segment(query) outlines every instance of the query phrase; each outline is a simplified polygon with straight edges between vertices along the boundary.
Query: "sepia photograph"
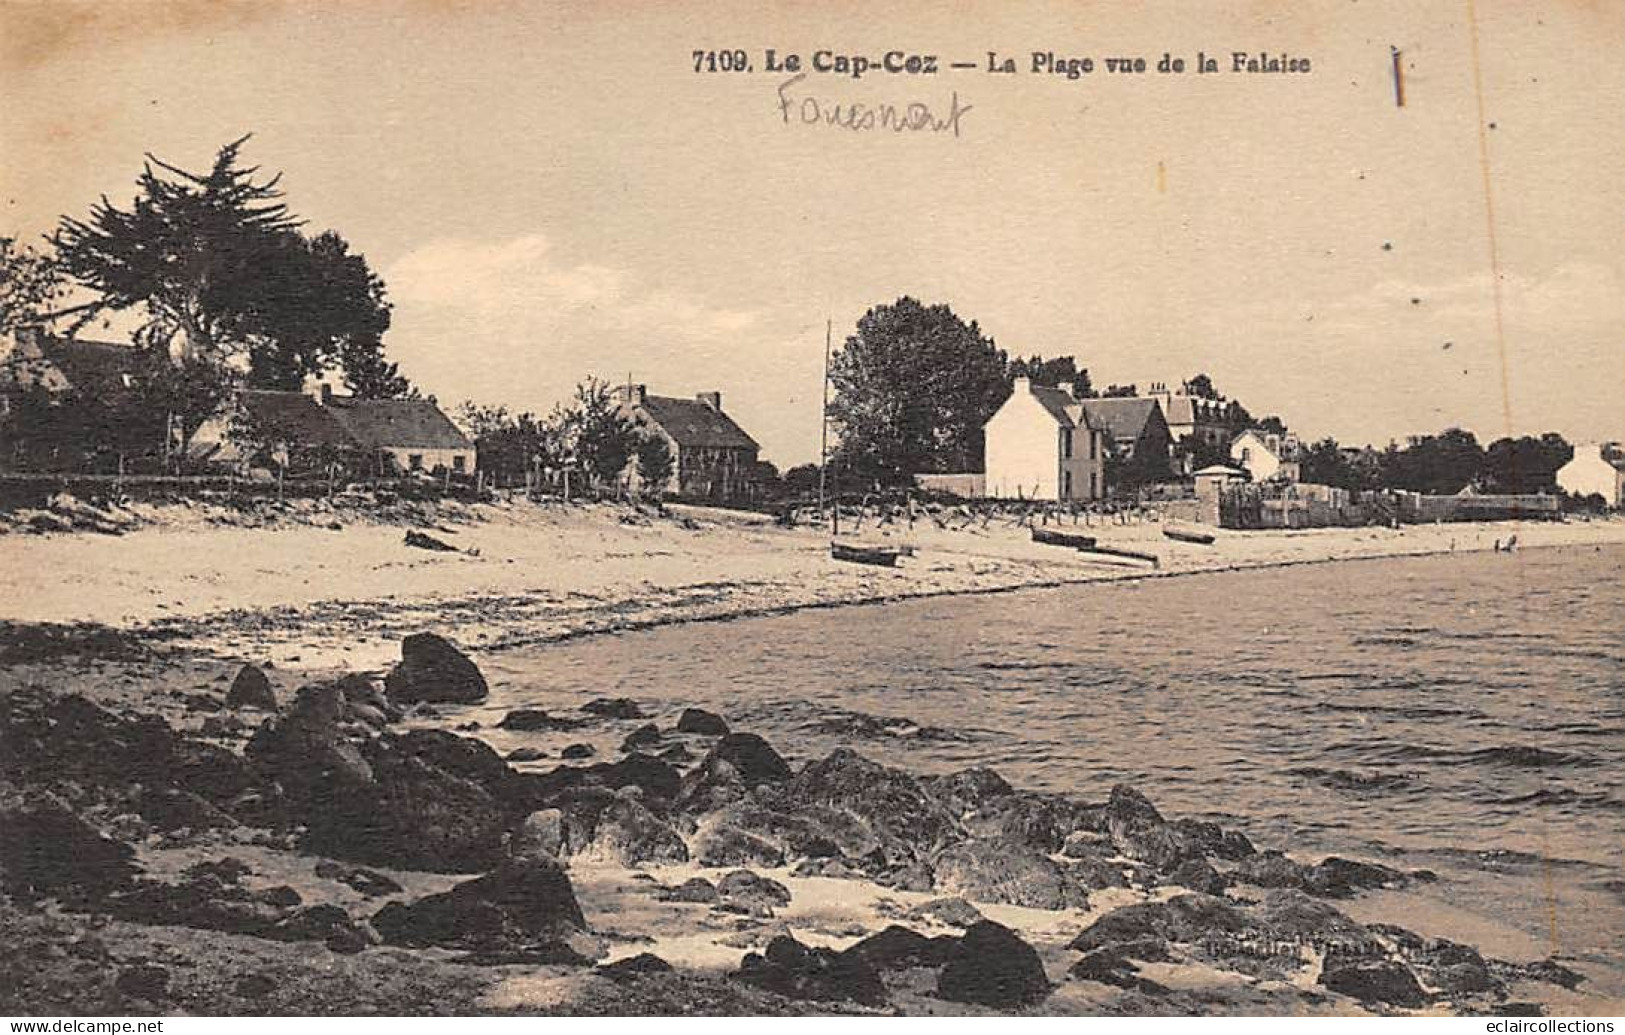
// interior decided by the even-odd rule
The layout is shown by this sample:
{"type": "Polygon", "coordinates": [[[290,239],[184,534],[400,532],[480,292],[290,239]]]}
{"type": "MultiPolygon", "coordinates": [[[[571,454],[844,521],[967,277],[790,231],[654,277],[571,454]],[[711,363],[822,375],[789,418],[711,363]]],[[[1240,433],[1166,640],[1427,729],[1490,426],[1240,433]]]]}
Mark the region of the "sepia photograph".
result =
{"type": "Polygon", "coordinates": [[[0,1011],[11,1032],[193,1032],[238,1018],[569,1018],[930,1017],[960,1027],[1052,1016],[1205,1027],[1238,1017],[1461,1026],[1497,1033],[1608,1033],[1625,1009],[1625,132],[1625,5],[1607,0],[890,0],[712,0],[0,0],[0,1011]]]}

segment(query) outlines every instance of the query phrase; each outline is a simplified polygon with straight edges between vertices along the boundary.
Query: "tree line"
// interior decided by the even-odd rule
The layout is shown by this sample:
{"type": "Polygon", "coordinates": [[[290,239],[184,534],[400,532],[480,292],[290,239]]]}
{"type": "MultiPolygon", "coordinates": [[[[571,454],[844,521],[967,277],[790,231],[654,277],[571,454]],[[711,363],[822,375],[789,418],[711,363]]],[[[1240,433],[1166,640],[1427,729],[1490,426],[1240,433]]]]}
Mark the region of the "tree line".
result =
{"type": "Polygon", "coordinates": [[[38,389],[20,389],[0,430],[12,455],[47,452],[60,464],[95,465],[108,453],[183,455],[192,435],[242,388],[298,390],[308,377],[339,376],[351,394],[364,398],[394,398],[417,394],[383,350],[392,312],[383,281],[341,235],[329,229],[311,234],[281,199],[280,174],[264,177],[240,161],[247,136],[222,146],[207,171],[191,171],[147,154],[133,200],[123,208],[104,196],[83,216],[63,215],[52,233],[36,246],[0,236],[0,334],[42,326],[60,327],[67,338],[112,313],[130,313],[136,320],[134,370],[129,393],[115,399],[82,391],[50,396],[38,389]]]}

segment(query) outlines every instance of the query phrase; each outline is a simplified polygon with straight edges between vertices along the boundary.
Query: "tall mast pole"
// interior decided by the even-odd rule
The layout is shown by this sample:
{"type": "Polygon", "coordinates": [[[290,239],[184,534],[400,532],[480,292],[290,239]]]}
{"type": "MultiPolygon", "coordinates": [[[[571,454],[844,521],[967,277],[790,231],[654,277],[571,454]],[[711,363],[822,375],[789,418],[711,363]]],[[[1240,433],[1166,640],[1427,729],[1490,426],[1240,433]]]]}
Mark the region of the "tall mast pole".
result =
{"type": "MultiPolygon", "coordinates": [[[[826,323],[826,343],[824,353],[823,380],[821,390],[822,401],[821,418],[821,458],[819,470],[819,502],[821,515],[825,512],[827,505],[827,475],[829,463],[828,444],[829,371],[832,343],[832,330],[833,322],[830,318],[826,323]]],[[[832,525],[832,532],[838,535],[838,502],[837,502],[832,525]]]]}

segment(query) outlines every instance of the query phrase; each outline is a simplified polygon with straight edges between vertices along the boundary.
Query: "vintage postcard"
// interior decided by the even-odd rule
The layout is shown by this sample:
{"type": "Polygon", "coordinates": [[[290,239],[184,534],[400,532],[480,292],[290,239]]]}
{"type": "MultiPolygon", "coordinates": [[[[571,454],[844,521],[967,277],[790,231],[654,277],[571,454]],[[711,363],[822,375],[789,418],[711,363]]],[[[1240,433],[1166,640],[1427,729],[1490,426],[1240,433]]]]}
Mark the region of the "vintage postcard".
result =
{"type": "Polygon", "coordinates": [[[1516,1019],[1625,1013],[1625,426],[1625,5],[1577,0],[1214,0],[825,3],[539,0],[0,0],[0,1013],[52,1030],[272,1016],[1489,1017],[1492,1032],[1559,1030],[1516,1019]]]}

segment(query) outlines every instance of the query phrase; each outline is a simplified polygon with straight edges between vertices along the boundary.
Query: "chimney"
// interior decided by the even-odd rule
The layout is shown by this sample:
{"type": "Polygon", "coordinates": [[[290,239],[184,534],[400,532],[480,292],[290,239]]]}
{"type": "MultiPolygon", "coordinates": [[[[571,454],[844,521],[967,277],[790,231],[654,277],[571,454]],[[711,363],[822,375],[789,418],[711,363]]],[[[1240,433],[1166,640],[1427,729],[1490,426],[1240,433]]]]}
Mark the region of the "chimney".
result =
{"type": "Polygon", "coordinates": [[[717,412],[722,412],[722,397],[720,392],[716,391],[697,393],[696,398],[697,400],[717,412]]]}
{"type": "Polygon", "coordinates": [[[1080,379],[1069,383],[1064,386],[1072,397],[1079,400],[1083,399],[1082,392],[1083,381],[1080,379]]]}
{"type": "Polygon", "coordinates": [[[613,394],[627,405],[640,405],[645,402],[647,395],[646,384],[634,384],[629,382],[615,387],[613,394]]]}

